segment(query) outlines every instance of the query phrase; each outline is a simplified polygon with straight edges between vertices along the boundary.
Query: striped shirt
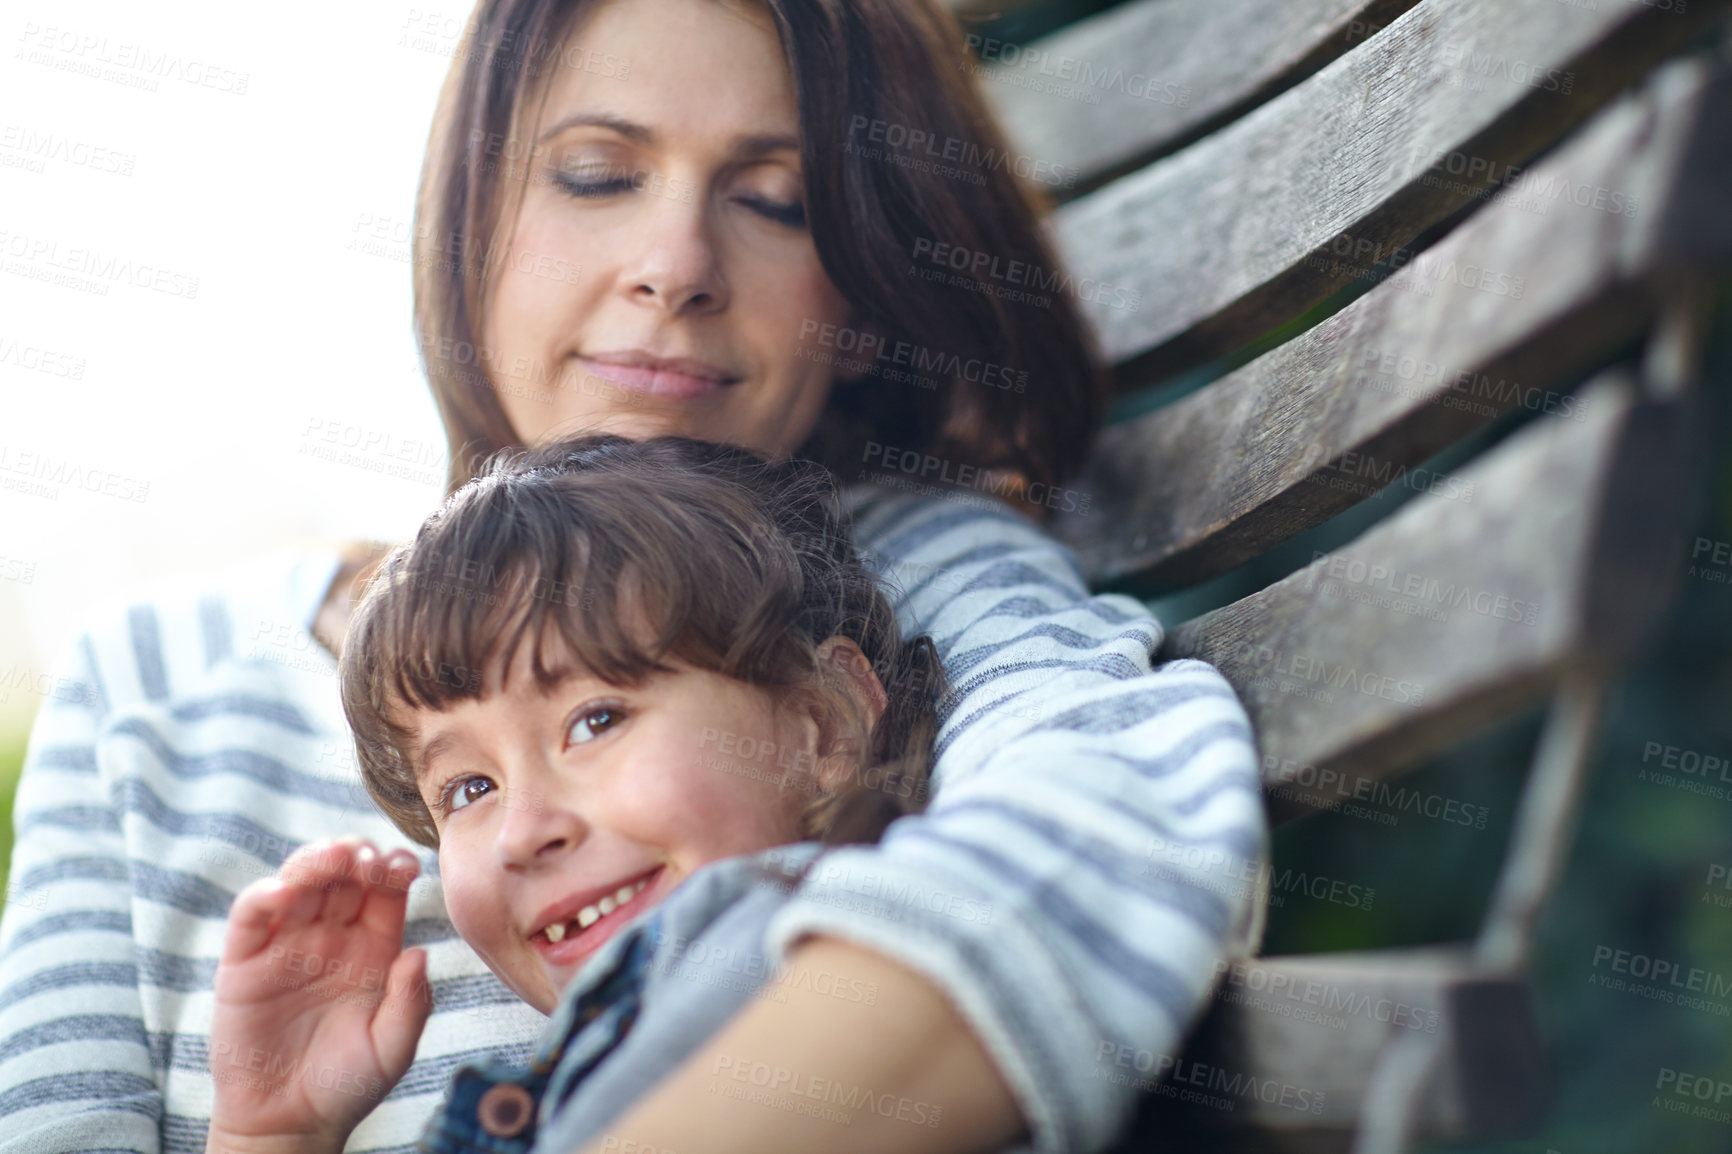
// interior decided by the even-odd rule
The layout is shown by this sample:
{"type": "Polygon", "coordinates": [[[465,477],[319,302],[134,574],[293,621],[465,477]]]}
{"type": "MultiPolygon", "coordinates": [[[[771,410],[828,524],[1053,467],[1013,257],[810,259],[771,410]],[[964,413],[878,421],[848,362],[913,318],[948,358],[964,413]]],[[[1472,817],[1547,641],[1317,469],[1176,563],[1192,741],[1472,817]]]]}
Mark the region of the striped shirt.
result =
{"type": "MultiPolygon", "coordinates": [[[[927,813],[895,824],[881,844],[835,851],[769,926],[772,952],[811,932],[849,939],[892,957],[943,988],[997,1063],[1043,1151],[1101,1150],[1129,1117],[1141,1086],[1120,1056],[1173,1053],[1207,997],[1223,954],[1245,935],[1267,837],[1249,721],[1226,681],[1207,664],[1183,660],[1150,670],[1162,629],[1142,604],[1124,595],[1090,595],[1069,551],[997,502],[909,495],[861,485],[846,493],[861,554],[886,580],[904,630],[932,635],[949,679],[927,813]]],[[[75,642],[37,715],[18,791],[11,893],[0,926],[0,1151],[202,1151],[212,1099],[211,986],[233,895],[308,840],[354,832],[387,847],[411,844],[374,809],[359,780],[330,657],[309,627],[339,563],[334,553],[270,557],[99,615],[75,642]]],[[[522,1062],[546,1020],[507,991],[451,929],[431,867],[411,892],[405,943],[427,947],[435,1008],[409,1073],[353,1134],[348,1151],[398,1150],[413,1145],[455,1066],[493,1053],[522,1062]]],[[[219,1064],[270,1063],[276,1056],[225,1054],[219,1064]]]]}

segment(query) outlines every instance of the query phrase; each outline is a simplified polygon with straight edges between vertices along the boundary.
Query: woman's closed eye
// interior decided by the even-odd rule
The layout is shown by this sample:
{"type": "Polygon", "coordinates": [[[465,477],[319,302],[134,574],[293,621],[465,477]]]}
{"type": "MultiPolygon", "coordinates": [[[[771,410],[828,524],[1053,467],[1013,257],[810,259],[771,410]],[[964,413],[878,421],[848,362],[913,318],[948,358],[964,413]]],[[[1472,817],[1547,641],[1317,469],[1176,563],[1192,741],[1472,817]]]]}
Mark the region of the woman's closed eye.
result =
{"type": "Polygon", "coordinates": [[[741,202],[766,218],[790,228],[804,228],[806,224],[806,212],[803,203],[795,202],[790,204],[754,198],[741,198],[741,202]]]}
{"type": "MultiPolygon", "coordinates": [[[[589,200],[600,199],[637,191],[683,200],[691,199],[690,185],[664,180],[646,170],[631,170],[619,166],[603,165],[557,170],[552,181],[563,191],[572,197],[589,200]]],[[[801,201],[786,202],[768,197],[741,194],[736,201],[766,219],[790,228],[803,228],[807,225],[805,207],[801,201]]]]}
{"type": "Polygon", "coordinates": [[[582,198],[600,198],[640,187],[647,181],[647,175],[641,171],[636,172],[616,165],[592,165],[568,170],[562,169],[556,172],[553,179],[555,184],[570,195],[582,198]]]}

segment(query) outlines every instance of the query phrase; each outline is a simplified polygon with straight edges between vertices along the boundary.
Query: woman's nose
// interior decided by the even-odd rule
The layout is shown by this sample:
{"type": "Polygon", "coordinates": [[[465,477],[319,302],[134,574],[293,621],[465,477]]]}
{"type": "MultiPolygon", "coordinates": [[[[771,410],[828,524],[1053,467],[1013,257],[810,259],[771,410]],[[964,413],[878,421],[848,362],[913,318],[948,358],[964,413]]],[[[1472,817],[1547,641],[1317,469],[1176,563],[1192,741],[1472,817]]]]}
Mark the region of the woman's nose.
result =
{"type": "Polygon", "coordinates": [[[631,252],[622,269],[621,287],[633,302],[659,308],[672,315],[714,312],[728,303],[725,278],[704,205],[688,181],[677,186],[682,193],[638,192],[644,203],[631,252]]]}
{"type": "Polygon", "coordinates": [[[589,826],[576,812],[552,799],[531,791],[504,790],[494,802],[502,810],[497,826],[496,849],[507,868],[534,869],[580,847],[588,836],[589,826]]]}

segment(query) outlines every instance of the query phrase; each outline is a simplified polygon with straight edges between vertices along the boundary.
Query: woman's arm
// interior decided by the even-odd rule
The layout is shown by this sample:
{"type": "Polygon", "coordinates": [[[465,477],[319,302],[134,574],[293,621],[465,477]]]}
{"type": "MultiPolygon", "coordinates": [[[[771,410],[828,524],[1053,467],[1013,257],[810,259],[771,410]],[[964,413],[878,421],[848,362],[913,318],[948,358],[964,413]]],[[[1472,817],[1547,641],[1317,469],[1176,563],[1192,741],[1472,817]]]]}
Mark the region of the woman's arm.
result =
{"type": "MultiPolygon", "coordinates": [[[[934,1102],[955,1089],[924,1062],[934,1052],[956,1056],[941,1068],[977,1090],[980,1114],[934,1133],[938,1149],[965,1150],[1028,1127],[1037,1150],[1100,1150],[1126,1122],[1158,1056],[1174,1052],[1204,1003],[1223,953],[1244,933],[1266,834],[1248,718],[1227,684],[1210,666],[1189,660],[1149,669],[1161,628],[1139,603],[1124,597],[1090,597],[1069,552],[1008,510],[891,496],[858,513],[857,541],[908,593],[899,607],[905,628],[933,634],[954,690],[944,707],[933,799],[926,814],[896,822],[879,847],[850,847],[827,855],[771,928],[770,945],[804,961],[812,937],[856,967],[888,963],[925,990],[905,1007],[921,1028],[903,1029],[891,1013],[870,1013],[841,1034],[820,1008],[763,1001],[747,1009],[658,1092],[621,1121],[620,1135],[680,1133],[690,1139],[681,1152],[733,1149],[725,1135],[740,1107],[698,1087],[739,1038],[863,1085],[879,1093],[934,1102]],[[999,1111],[1009,1100],[1021,1119],[1008,1125],[999,1111]]],[[[809,1150],[788,1118],[766,1111],[756,1150],[809,1150]]],[[[905,1144],[887,1137],[876,1149],[901,1150],[905,1144]]]]}
{"type": "Polygon", "coordinates": [[[842,941],[819,938],[794,948],[783,976],[585,1150],[585,1154],[638,1150],[709,1154],[753,1154],[777,1150],[856,1154],[879,1151],[913,1154],[998,1150],[1016,1138],[1022,1128],[1019,1112],[987,1054],[938,989],[917,974],[879,954],[842,941]],[[791,975],[831,975],[837,988],[871,990],[872,1004],[839,998],[791,975]],[[773,1091],[782,1106],[768,1106],[750,1096],[760,1083],[773,1091]],[[788,1103],[810,1101],[815,1108],[799,1114],[784,1108],[788,1103]]]}
{"type": "Polygon", "coordinates": [[[128,863],[121,828],[97,773],[94,741],[108,704],[90,638],[81,636],[61,672],[38,684],[45,695],[35,719],[13,810],[16,834],[0,936],[0,1136],[0,1151],[47,1152],[102,1149],[157,1154],[163,1100],[153,1073],[137,980],[128,863]]]}
{"type": "Polygon", "coordinates": [[[994,1059],[1040,1150],[1091,1151],[1106,1146],[1128,1119],[1160,1056],[1175,1053],[1212,987],[1222,956],[1248,933],[1257,873],[1267,836],[1249,720],[1226,681],[1206,663],[1180,660],[1150,671],[1162,629],[1142,604],[1126,596],[1091,596],[1070,552],[1003,506],[982,507],[956,500],[887,497],[857,512],[857,541],[908,593],[899,609],[907,626],[931,632],[953,687],[937,742],[934,797],[926,815],[894,825],[880,846],[847,848],[827,857],[770,930],[771,950],[817,933],[869,946],[921,973],[945,992],[994,1059]]]}

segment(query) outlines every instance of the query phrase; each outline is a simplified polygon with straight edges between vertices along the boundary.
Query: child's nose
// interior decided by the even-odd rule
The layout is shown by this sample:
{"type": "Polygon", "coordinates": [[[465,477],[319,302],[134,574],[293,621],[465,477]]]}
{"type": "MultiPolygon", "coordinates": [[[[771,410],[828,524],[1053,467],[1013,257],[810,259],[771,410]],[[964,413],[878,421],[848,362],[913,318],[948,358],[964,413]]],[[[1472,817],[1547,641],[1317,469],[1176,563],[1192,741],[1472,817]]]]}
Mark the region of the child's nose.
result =
{"type": "Polygon", "coordinates": [[[578,848],[588,836],[589,828],[580,816],[567,807],[541,795],[524,791],[513,793],[507,790],[498,801],[504,812],[498,826],[497,849],[507,867],[530,868],[551,858],[578,848]]]}

